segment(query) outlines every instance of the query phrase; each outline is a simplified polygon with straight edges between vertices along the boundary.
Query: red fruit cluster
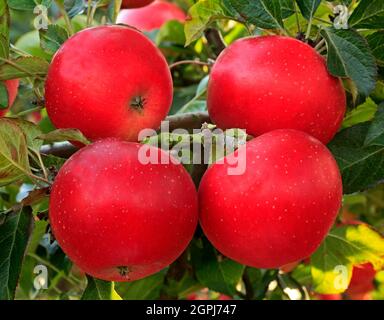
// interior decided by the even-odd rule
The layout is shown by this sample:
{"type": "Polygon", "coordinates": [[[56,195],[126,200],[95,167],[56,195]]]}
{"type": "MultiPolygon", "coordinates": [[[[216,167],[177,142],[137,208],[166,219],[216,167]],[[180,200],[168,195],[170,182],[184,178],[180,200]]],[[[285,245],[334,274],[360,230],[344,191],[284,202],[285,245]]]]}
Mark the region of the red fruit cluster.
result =
{"type": "Polygon", "coordinates": [[[341,204],[342,182],[336,162],[323,143],[328,142],[338,129],[345,110],[345,95],[340,81],[329,74],[322,58],[309,46],[293,39],[281,37],[257,37],[238,41],[224,51],[213,68],[208,86],[208,109],[213,121],[221,128],[236,127],[246,129],[256,137],[225,158],[223,162],[211,165],[202,179],[198,194],[186,170],[163,151],[152,149],[169,160],[169,164],[143,164],[138,160],[139,144],[125,141],[136,141],[140,129],[157,128],[168,112],[172,101],[172,82],[169,69],[160,51],[140,31],[124,26],[104,26],[84,30],[70,38],[54,56],[46,83],[46,103],[49,117],[58,128],[79,128],[91,140],[113,137],[121,140],[102,140],[82,149],[62,167],[53,186],[50,204],[50,217],[54,234],[67,255],[86,272],[102,279],[121,281],[135,280],[156,272],[174,261],[187,246],[193,235],[199,214],[204,233],[216,248],[225,255],[241,263],[258,268],[275,268],[310,256],[317,248],[333,224],[341,204]],[[238,175],[227,174],[237,157],[244,157],[244,170],[238,175]]]}

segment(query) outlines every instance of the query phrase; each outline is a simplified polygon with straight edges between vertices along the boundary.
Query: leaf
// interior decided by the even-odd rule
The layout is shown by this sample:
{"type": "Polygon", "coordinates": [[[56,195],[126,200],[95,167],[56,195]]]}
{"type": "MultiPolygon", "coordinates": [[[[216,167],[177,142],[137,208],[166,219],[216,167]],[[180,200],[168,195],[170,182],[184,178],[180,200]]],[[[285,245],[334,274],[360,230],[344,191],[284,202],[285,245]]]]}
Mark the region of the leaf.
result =
{"type": "Polygon", "coordinates": [[[88,139],[77,129],[58,129],[45,134],[41,134],[38,138],[45,141],[49,143],[67,141],[76,141],[86,145],[90,143],[88,139]]]}
{"type": "Polygon", "coordinates": [[[296,0],[297,3],[303,16],[308,20],[311,20],[319,6],[321,2],[321,0],[296,0]]]}
{"type": "Polygon", "coordinates": [[[87,276],[87,280],[88,284],[81,298],[81,300],[122,300],[120,296],[118,295],[114,289],[114,284],[115,283],[106,281],[93,278],[89,276],[87,276]]]}
{"type": "Polygon", "coordinates": [[[236,286],[239,282],[243,273],[245,266],[224,257],[218,255],[216,251],[205,238],[202,241],[202,246],[195,242],[191,247],[191,254],[192,264],[194,267],[197,279],[202,285],[207,287],[212,290],[226,294],[231,296],[236,294],[236,286]]]}
{"type": "Polygon", "coordinates": [[[321,35],[326,39],[328,49],[327,62],[328,69],[334,76],[343,77],[349,77],[356,85],[360,93],[368,96],[375,87],[375,85],[377,74],[377,68],[375,60],[365,39],[355,31],[341,29],[337,30],[333,28],[327,28],[322,30],[321,31],[321,35]]]}
{"type": "Polygon", "coordinates": [[[196,96],[200,96],[204,94],[207,90],[208,83],[209,79],[209,74],[202,79],[198,85],[197,89],[196,90],[196,96]]]}
{"type": "Polygon", "coordinates": [[[260,28],[271,29],[284,29],[282,12],[280,0],[228,0],[232,7],[237,10],[237,11],[244,20],[253,24],[260,28]]]}
{"type": "Polygon", "coordinates": [[[366,38],[371,49],[373,54],[377,60],[377,62],[380,66],[384,66],[384,31],[382,30],[371,34],[366,38]]]}
{"type": "Polygon", "coordinates": [[[222,0],[200,0],[192,6],[191,6],[188,12],[188,17],[185,23],[184,29],[186,40],[185,46],[187,46],[194,41],[198,39],[202,36],[205,29],[216,20],[223,19],[231,15],[222,4],[222,0]]]}
{"type": "Polygon", "coordinates": [[[352,14],[349,19],[349,23],[350,27],[364,29],[377,29],[384,28],[384,1],[380,0],[361,0],[359,4],[352,14]]]}
{"type": "Polygon", "coordinates": [[[311,256],[311,272],[313,280],[314,290],[319,293],[331,294],[344,292],[350,281],[353,266],[369,262],[377,269],[384,267],[384,238],[378,233],[365,224],[353,225],[338,227],[332,230],[316,252],[311,256]]]}
{"type": "Polygon", "coordinates": [[[52,5],[53,0],[8,0],[8,3],[9,7],[15,10],[33,11],[33,10],[36,6],[40,4],[43,5],[48,8],[52,5]]]}
{"type": "Polygon", "coordinates": [[[384,146],[384,104],[381,104],[376,113],[375,116],[374,120],[368,130],[364,143],[365,146],[375,145],[380,146],[384,146]]]}
{"type": "Polygon", "coordinates": [[[180,22],[175,20],[171,20],[164,24],[160,29],[156,36],[156,37],[155,41],[157,45],[159,45],[163,42],[169,42],[173,44],[184,45],[185,41],[186,41],[184,31],[184,24],[180,23],[180,22]]]}
{"type": "Polygon", "coordinates": [[[24,256],[27,246],[29,238],[33,228],[33,219],[30,207],[25,207],[17,212],[9,214],[6,219],[0,226],[0,295],[0,300],[13,299],[18,281],[24,256]]]}
{"type": "Polygon", "coordinates": [[[158,299],[160,296],[161,287],[164,281],[167,269],[165,269],[157,273],[146,278],[131,282],[122,282],[116,283],[116,290],[121,297],[125,300],[151,300],[158,299]]]}
{"type": "Polygon", "coordinates": [[[0,58],[8,58],[9,54],[9,45],[10,47],[9,38],[9,26],[10,22],[9,11],[6,0],[0,0],[0,58]]]}
{"type": "Polygon", "coordinates": [[[344,119],[342,124],[342,128],[345,128],[350,127],[359,123],[366,122],[372,120],[376,112],[378,107],[376,103],[369,97],[368,97],[364,103],[358,106],[349,112],[347,114],[344,119]]]}
{"type": "Polygon", "coordinates": [[[43,143],[43,141],[36,139],[36,138],[42,134],[42,132],[38,125],[37,125],[33,123],[22,119],[16,118],[10,118],[7,120],[18,126],[23,132],[26,138],[27,146],[31,149],[36,152],[39,152],[41,147],[43,143]]]}
{"type": "Polygon", "coordinates": [[[50,25],[49,24],[48,29],[40,29],[39,31],[40,41],[40,45],[42,49],[51,54],[55,53],[68,38],[68,32],[62,27],[58,25],[50,25]]]}
{"type": "Polygon", "coordinates": [[[345,194],[349,194],[367,189],[376,185],[384,180],[384,145],[383,140],[384,134],[384,126],[383,113],[384,103],[379,108],[378,113],[372,122],[365,122],[343,130],[338,133],[328,146],[335,158],[339,166],[343,181],[343,190],[345,194]]]}
{"type": "Polygon", "coordinates": [[[110,22],[114,23],[116,22],[117,16],[120,10],[122,2],[122,0],[113,0],[109,2],[108,9],[108,17],[110,22]]]}
{"type": "Polygon", "coordinates": [[[7,109],[9,104],[9,101],[8,92],[7,88],[3,82],[0,82],[0,111],[3,109],[7,109]]]}
{"type": "Polygon", "coordinates": [[[82,13],[85,10],[87,1],[81,0],[66,0],[65,2],[64,0],[65,8],[66,10],[70,19],[71,19],[77,15],[82,13]]]}
{"type": "Polygon", "coordinates": [[[9,60],[5,63],[0,66],[0,80],[6,80],[18,78],[33,77],[45,77],[49,66],[48,62],[40,58],[34,57],[21,57],[13,60],[9,60]]]}
{"type": "Polygon", "coordinates": [[[1,118],[0,121],[0,186],[2,186],[13,182],[25,177],[26,173],[30,173],[30,168],[28,160],[28,155],[27,142],[23,132],[11,119],[5,118],[1,118]]]}

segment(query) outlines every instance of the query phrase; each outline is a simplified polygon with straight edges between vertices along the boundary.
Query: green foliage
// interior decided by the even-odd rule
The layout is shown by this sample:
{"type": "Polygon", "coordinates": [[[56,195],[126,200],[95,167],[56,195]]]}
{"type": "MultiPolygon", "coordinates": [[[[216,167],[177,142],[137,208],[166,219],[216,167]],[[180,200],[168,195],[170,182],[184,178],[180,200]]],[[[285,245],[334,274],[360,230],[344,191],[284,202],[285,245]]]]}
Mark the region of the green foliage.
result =
{"type": "Polygon", "coordinates": [[[327,63],[329,71],[334,75],[340,77],[348,77],[353,80],[360,92],[367,96],[371,93],[375,86],[377,74],[377,69],[374,58],[364,38],[356,32],[352,30],[339,30],[332,28],[326,28],[321,31],[321,35],[326,39],[328,48],[327,63]]]}
{"type": "Polygon", "coordinates": [[[6,80],[18,78],[35,77],[44,77],[48,70],[49,64],[44,60],[40,58],[36,57],[19,57],[4,64],[0,65],[0,80],[6,80]]]}
{"type": "Polygon", "coordinates": [[[0,300],[9,299],[13,299],[18,281],[24,255],[33,226],[33,220],[30,208],[22,208],[8,214],[5,219],[0,225],[0,244],[1,248],[0,253],[0,300]]]}
{"type": "Polygon", "coordinates": [[[378,270],[382,268],[384,264],[384,238],[379,234],[371,229],[366,225],[361,225],[353,225],[338,227],[332,230],[316,252],[311,256],[311,271],[313,280],[314,290],[319,293],[324,293],[331,294],[344,292],[348,286],[352,275],[352,266],[370,262],[378,270]]]}
{"type": "Polygon", "coordinates": [[[361,0],[359,4],[352,14],[349,20],[350,26],[354,28],[371,29],[375,29],[384,28],[384,2],[380,0],[361,0]]]}
{"type": "Polygon", "coordinates": [[[383,105],[382,104],[372,122],[367,122],[359,124],[343,130],[339,133],[335,137],[328,146],[337,161],[340,168],[343,180],[343,191],[347,194],[363,190],[367,188],[372,187],[384,179],[384,169],[383,165],[384,159],[384,145],[382,140],[384,129],[383,105]]]}
{"type": "Polygon", "coordinates": [[[296,0],[297,3],[303,16],[308,20],[312,19],[312,18],[315,13],[321,2],[321,0],[309,0],[311,1],[305,0],[296,0]]]}
{"type": "Polygon", "coordinates": [[[224,257],[218,255],[216,251],[205,238],[200,241],[196,241],[194,245],[192,245],[191,251],[192,259],[192,263],[195,269],[197,280],[203,285],[211,289],[231,296],[236,294],[236,286],[240,279],[244,270],[244,266],[224,257]]]}
{"type": "Polygon", "coordinates": [[[82,296],[81,300],[121,300],[121,298],[116,292],[114,288],[114,284],[115,283],[96,279],[93,278],[88,276],[87,278],[88,284],[82,296]]]}

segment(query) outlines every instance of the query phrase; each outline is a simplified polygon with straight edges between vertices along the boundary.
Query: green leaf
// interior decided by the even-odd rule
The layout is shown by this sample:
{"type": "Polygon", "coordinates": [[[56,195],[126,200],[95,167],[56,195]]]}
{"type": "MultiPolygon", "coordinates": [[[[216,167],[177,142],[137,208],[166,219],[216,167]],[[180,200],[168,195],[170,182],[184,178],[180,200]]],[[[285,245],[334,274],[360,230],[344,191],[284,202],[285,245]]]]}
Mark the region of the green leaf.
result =
{"type": "Polygon", "coordinates": [[[349,19],[349,23],[350,27],[364,29],[377,29],[384,28],[384,1],[380,0],[361,0],[359,4],[352,14],[349,19]]]}
{"type": "Polygon", "coordinates": [[[372,120],[376,112],[378,107],[376,103],[369,97],[368,97],[364,103],[358,106],[349,112],[348,112],[343,121],[342,128],[345,128],[350,127],[359,123],[366,122],[372,120]]]}
{"type": "Polygon", "coordinates": [[[212,290],[226,294],[231,296],[236,294],[236,287],[242,276],[245,266],[217,254],[216,250],[212,246],[205,238],[199,243],[195,242],[191,247],[191,255],[192,263],[194,267],[197,279],[202,285],[207,287],[212,290]]]}
{"type": "Polygon", "coordinates": [[[34,57],[21,57],[14,60],[9,60],[0,66],[0,80],[6,80],[19,78],[32,77],[44,77],[47,73],[49,65],[48,62],[40,58],[34,57]]]}
{"type": "Polygon", "coordinates": [[[316,252],[311,256],[311,272],[313,280],[314,290],[319,293],[331,294],[344,292],[350,281],[353,266],[369,262],[377,269],[384,267],[384,238],[378,233],[365,224],[353,225],[338,227],[332,230],[316,252]]]}
{"type": "Polygon", "coordinates": [[[365,122],[340,131],[328,146],[335,158],[339,166],[342,175],[343,183],[343,190],[345,194],[348,194],[367,189],[376,185],[384,180],[384,143],[383,139],[384,135],[384,124],[383,113],[384,103],[379,108],[377,114],[372,122],[365,122]]]}
{"type": "Polygon", "coordinates": [[[66,0],[65,2],[64,0],[65,8],[66,10],[70,19],[71,19],[77,15],[82,13],[86,8],[86,5],[87,1],[81,0],[66,0]]]}
{"type": "Polygon", "coordinates": [[[157,273],[146,278],[131,282],[122,282],[116,283],[116,290],[121,297],[125,300],[150,300],[159,299],[160,295],[161,288],[164,281],[167,270],[167,268],[157,273]]]}
{"type": "Polygon", "coordinates": [[[232,7],[237,10],[241,17],[247,21],[255,25],[260,28],[273,29],[284,29],[283,21],[283,17],[281,9],[281,5],[280,0],[228,0],[232,7]]]}
{"type": "Polygon", "coordinates": [[[42,132],[38,125],[37,125],[33,123],[22,119],[16,118],[10,118],[7,120],[18,126],[23,132],[26,138],[27,146],[32,150],[38,153],[43,143],[43,141],[35,138],[39,137],[42,133],[42,132]]]}
{"type": "Polygon", "coordinates": [[[42,49],[51,54],[55,53],[68,38],[68,33],[65,28],[62,27],[58,25],[49,25],[47,30],[43,29],[42,28],[39,32],[40,40],[40,45],[42,49]]]}
{"type": "Polygon", "coordinates": [[[5,221],[0,226],[0,295],[0,300],[13,299],[18,281],[24,256],[30,235],[33,229],[33,219],[30,207],[26,207],[16,212],[12,213],[7,216],[5,221]]]}
{"type": "Polygon", "coordinates": [[[295,13],[295,7],[294,0],[280,0],[281,12],[283,20],[284,19],[289,17],[295,13]]]}
{"type": "Polygon", "coordinates": [[[48,143],[67,141],[76,141],[86,145],[90,143],[88,139],[77,129],[58,129],[45,134],[41,134],[38,138],[48,143]]]}
{"type": "Polygon", "coordinates": [[[186,40],[185,46],[187,46],[194,41],[198,39],[202,36],[205,29],[215,21],[221,19],[227,18],[231,16],[227,9],[223,5],[221,0],[200,0],[191,7],[188,12],[189,17],[185,23],[184,29],[186,40]]]}
{"type": "Polygon", "coordinates": [[[368,96],[375,87],[375,85],[377,74],[377,68],[375,60],[365,39],[359,34],[352,30],[337,30],[333,28],[327,28],[322,30],[321,31],[321,35],[326,39],[328,49],[327,62],[328,69],[334,76],[343,77],[349,77],[356,85],[360,93],[368,96]]]}
{"type": "Polygon", "coordinates": [[[81,298],[81,300],[121,300],[121,298],[116,292],[114,289],[114,284],[115,283],[106,281],[93,278],[89,276],[87,276],[87,280],[88,284],[81,298]]]}
{"type": "Polygon", "coordinates": [[[0,0],[0,57],[3,58],[8,58],[9,54],[9,45],[10,47],[9,38],[9,24],[10,22],[9,11],[6,0],[0,0]]]}
{"type": "Polygon", "coordinates": [[[9,7],[15,10],[33,11],[33,10],[36,6],[40,4],[43,5],[48,8],[52,5],[53,0],[8,0],[8,3],[9,7]]]}
{"type": "Polygon", "coordinates": [[[380,66],[384,66],[384,31],[382,30],[374,33],[368,36],[367,39],[369,45],[371,49],[373,54],[377,60],[377,62],[380,66]]]}
{"type": "Polygon", "coordinates": [[[319,6],[321,2],[321,0],[296,0],[297,3],[303,16],[308,20],[311,20],[319,6]]]}
{"type": "Polygon", "coordinates": [[[0,82],[0,111],[3,109],[7,109],[9,104],[9,101],[8,92],[7,88],[3,82],[0,82]]]}
{"type": "Polygon", "coordinates": [[[171,20],[164,24],[156,35],[156,39],[155,40],[156,44],[159,45],[163,42],[169,42],[173,44],[184,45],[185,41],[186,41],[184,31],[184,24],[180,23],[180,22],[175,20],[171,20]]]}
{"type": "Polygon", "coordinates": [[[381,104],[377,111],[375,115],[375,117],[368,130],[364,143],[365,146],[374,146],[372,145],[380,146],[384,147],[384,104],[381,104]]]}
{"type": "Polygon", "coordinates": [[[30,173],[30,168],[28,158],[28,153],[26,137],[23,132],[11,119],[5,118],[1,118],[0,121],[0,186],[8,184],[24,178],[26,174],[30,173]]]}

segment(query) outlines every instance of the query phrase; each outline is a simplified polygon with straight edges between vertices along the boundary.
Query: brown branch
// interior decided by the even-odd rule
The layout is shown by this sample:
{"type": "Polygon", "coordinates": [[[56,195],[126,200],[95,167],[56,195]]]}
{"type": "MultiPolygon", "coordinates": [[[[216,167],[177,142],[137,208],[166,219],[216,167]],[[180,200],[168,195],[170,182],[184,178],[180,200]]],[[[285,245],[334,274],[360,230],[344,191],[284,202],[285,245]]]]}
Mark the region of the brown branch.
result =
{"type": "MultiPolygon", "coordinates": [[[[189,130],[200,129],[203,124],[207,122],[208,123],[211,121],[207,112],[197,112],[195,113],[188,113],[177,115],[168,116],[166,119],[169,123],[169,127],[170,131],[181,128],[189,130]]],[[[51,145],[45,145],[41,148],[40,153],[47,155],[52,155],[63,158],[68,158],[79,149],[70,143],[68,142],[66,143],[57,144],[51,145]]]]}
{"type": "Polygon", "coordinates": [[[214,28],[209,28],[205,30],[204,34],[211,49],[217,57],[226,47],[226,45],[220,31],[214,28]]]}
{"type": "Polygon", "coordinates": [[[183,61],[178,61],[169,65],[169,68],[172,69],[177,66],[187,64],[192,64],[202,66],[207,66],[209,67],[213,65],[214,61],[203,62],[198,60],[181,60],[183,61]]]}

